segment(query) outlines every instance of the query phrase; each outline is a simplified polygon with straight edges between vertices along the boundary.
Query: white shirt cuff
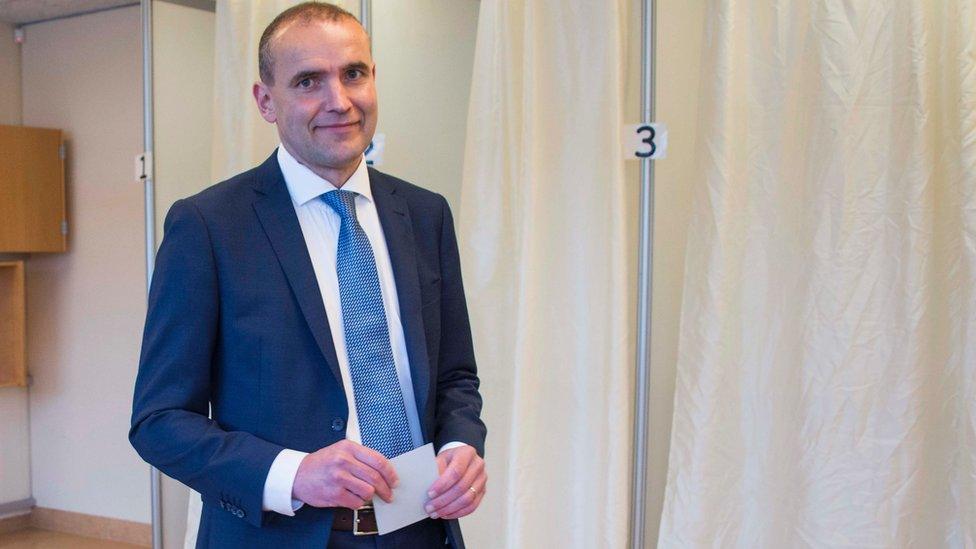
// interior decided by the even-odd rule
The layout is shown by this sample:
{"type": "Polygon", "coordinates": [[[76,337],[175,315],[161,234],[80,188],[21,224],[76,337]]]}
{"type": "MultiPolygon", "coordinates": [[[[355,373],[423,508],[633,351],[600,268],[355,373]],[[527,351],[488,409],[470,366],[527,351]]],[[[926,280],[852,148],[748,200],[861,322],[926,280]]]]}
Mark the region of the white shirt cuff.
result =
{"type": "Polygon", "coordinates": [[[308,453],[287,449],[283,449],[277,456],[270,467],[264,486],[262,505],[263,511],[272,511],[289,516],[294,516],[295,512],[304,505],[300,500],[296,500],[291,497],[295,478],[300,464],[308,453]]]}
{"type": "Polygon", "coordinates": [[[455,448],[465,446],[470,446],[467,444],[462,442],[456,441],[452,441],[445,444],[439,449],[437,453],[438,455],[444,451],[455,448]]]}

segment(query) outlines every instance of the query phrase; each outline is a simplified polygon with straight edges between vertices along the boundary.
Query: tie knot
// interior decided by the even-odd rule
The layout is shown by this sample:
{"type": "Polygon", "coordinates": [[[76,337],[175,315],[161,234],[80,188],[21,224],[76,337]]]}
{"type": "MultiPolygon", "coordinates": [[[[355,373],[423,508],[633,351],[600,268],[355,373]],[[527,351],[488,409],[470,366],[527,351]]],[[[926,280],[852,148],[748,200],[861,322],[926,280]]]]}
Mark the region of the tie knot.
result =
{"type": "Polygon", "coordinates": [[[327,204],[339,215],[340,219],[344,222],[348,220],[352,221],[356,221],[355,198],[357,193],[351,191],[337,190],[327,192],[323,196],[323,201],[327,204]]]}

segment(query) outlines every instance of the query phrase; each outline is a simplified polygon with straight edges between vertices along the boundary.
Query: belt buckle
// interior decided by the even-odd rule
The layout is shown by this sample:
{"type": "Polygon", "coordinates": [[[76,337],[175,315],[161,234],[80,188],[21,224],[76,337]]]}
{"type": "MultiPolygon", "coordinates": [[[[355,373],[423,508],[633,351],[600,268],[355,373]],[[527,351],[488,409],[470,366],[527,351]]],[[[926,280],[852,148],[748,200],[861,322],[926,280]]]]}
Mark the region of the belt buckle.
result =
{"type": "Polygon", "coordinates": [[[372,504],[367,504],[360,508],[353,510],[353,535],[358,536],[373,535],[378,534],[378,530],[368,531],[363,531],[359,529],[360,520],[359,515],[360,511],[374,513],[373,506],[372,504]]]}

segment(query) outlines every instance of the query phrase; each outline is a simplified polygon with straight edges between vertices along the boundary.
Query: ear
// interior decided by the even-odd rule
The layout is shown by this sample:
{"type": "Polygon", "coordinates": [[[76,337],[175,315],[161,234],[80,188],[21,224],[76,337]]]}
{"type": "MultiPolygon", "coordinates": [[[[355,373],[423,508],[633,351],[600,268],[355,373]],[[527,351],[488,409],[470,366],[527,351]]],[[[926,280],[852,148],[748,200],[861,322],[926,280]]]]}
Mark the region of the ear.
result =
{"type": "Polygon", "coordinates": [[[252,92],[261,115],[268,123],[276,123],[277,119],[269,88],[265,83],[258,81],[252,86],[252,92]]]}

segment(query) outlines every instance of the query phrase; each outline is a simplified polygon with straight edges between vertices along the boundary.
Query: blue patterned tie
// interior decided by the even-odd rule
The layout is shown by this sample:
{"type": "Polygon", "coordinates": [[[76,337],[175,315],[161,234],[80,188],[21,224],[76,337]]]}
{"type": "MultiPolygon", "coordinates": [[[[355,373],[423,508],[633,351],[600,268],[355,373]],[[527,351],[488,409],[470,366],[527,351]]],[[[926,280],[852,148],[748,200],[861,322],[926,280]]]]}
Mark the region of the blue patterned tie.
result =
{"type": "Polygon", "coordinates": [[[356,192],[336,190],[324,194],[323,199],[341,218],[337,255],[337,271],[347,354],[363,444],[378,451],[390,459],[413,448],[402,394],[394,363],[387,320],[373,252],[367,236],[357,219],[355,205],[356,192]]]}

